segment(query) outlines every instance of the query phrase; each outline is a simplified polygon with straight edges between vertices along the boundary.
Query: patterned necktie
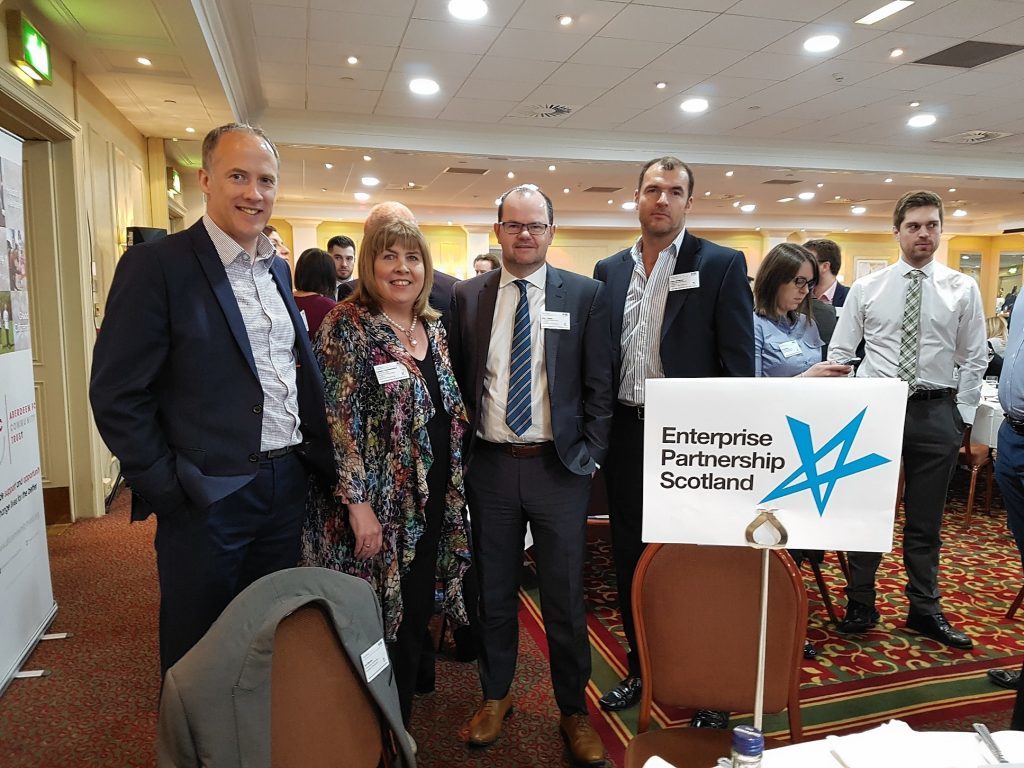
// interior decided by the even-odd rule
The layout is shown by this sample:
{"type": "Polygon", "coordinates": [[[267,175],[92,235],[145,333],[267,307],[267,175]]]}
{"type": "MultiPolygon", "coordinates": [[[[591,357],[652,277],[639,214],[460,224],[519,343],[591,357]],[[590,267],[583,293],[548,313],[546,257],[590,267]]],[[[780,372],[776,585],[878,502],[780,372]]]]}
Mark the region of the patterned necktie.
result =
{"type": "Polygon", "coordinates": [[[919,353],[919,333],[922,289],[921,283],[925,275],[921,270],[913,270],[906,274],[911,282],[906,292],[897,373],[898,377],[909,384],[909,390],[912,395],[917,389],[916,385],[919,353]]]}
{"type": "Polygon", "coordinates": [[[515,313],[513,333],[511,346],[509,382],[506,412],[506,424],[516,435],[521,436],[532,426],[531,349],[530,315],[527,297],[527,281],[521,279],[514,281],[520,293],[515,313]]]}

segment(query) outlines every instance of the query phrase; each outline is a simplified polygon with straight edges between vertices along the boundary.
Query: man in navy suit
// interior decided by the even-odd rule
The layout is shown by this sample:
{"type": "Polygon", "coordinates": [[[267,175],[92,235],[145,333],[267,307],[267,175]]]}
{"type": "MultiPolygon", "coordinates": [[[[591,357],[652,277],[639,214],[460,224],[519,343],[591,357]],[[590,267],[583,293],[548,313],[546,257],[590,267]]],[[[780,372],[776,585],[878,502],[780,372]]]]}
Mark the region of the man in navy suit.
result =
{"type": "MultiPolygon", "coordinates": [[[[693,172],[686,164],[674,157],[661,157],[647,163],[641,170],[635,197],[642,234],[633,246],[597,263],[593,276],[606,284],[610,302],[615,402],[610,448],[605,471],[619,602],[628,648],[628,677],[601,698],[601,706],[610,711],[634,706],[640,699],[641,684],[631,601],[633,574],[644,548],[641,538],[642,520],[643,434],[646,378],[754,376],[752,303],[744,254],[695,237],[684,228],[693,198],[693,172]]],[[[681,408],[701,408],[701,403],[680,403],[681,408]]]]}
{"type": "Polygon", "coordinates": [[[592,279],[551,267],[545,257],[554,233],[552,202],[538,187],[523,184],[502,195],[494,230],[503,250],[503,267],[455,285],[452,305],[451,346],[454,368],[470,417],[466,471],[467,499],[472,523],[473,553],[480,589],[480,676],[484,701],[469,725],[469,745],[484,747],[495,741],[512,709],[511,686],[515,670],[518,638],[517,599],[526,524],[531,526],[555,698],[561,712],[559,726],[576,764],[604,764],[604,749],[588,718],[585,695],[591,669],[583,587],[587,508],[592,474],[607,450],[612,401],[608,317],[603,286],[592,279]]]}
{"type": "Polygon", "coordinates": [[[262,230],[270,218],[277,189],[279,161],[276,149],[259,129],[232,123],[213,130],[205,137],[199,181],[206,198],[206,215],[186,231],[129,249],[119,262],[109,293],[104,321],[95,346],[90,394],[96,423],[133,491],[132,518],[138,520],[157,514],[156,551],[161,594],[160,651],[163,673],[199,640],[234,596],[262,575],[298,564],[308,479],[311,471],[330,484],[336,474],[327,430],[321,377],[292,295],[289,271],[262,230]]]}
{"type": "Polygon", "coordinates": [[[832,240],[824,239],[814,239],[806,242],[803,247],[810,251],[815,257],[819,266],[819,280],[814,291],[815,298],[823,303],[830,304],[834,307],[843,307],[846,297],[849,292],[849,287],[838,282],[838,277],[841,266],[841,251],[839,245],[832,240]]]}

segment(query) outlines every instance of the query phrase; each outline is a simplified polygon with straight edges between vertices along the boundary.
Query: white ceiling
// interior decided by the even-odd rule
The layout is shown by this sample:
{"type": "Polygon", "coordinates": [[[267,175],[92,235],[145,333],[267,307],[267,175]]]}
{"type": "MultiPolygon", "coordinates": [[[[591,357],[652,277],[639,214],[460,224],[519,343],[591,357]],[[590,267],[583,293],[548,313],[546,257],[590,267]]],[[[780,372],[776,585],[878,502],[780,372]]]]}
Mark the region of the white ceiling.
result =
{"type": "MultiPolygon", "coordinates": [[[[367,169],[393,188],[415,181],[415,191],[372,189],[372,200],[399,198],[426,220],[492,221],[494,197],[513,183],[536,182],[555,198],[556,212],[567,223],[632,226],[636,219],[618,205],[631,198],[639,163],[664,153],[676,154],[697,166],[694,226],[883,229],[894,199],[909,188],[932,187],[971,215],[950,223],[964,231],[995,231],[1024,224],[1024,51],[969,70],[908,63],[966,40],[1024,43],[1024,0],[923,0],[872,27],[852,23],[885,0],[488,0],[491,12],[478,23],[453,20],[440,0],[31,0],[53,42],[78,59],[82,70],[145,135],[186,138],[186,124],[202,132],[235,116],[262,124],[284,149],[279,214],[358,218],[362,207],[352,197],[367,169]],[[933,140],[974,129],[1008,132],[1008,137],[972,147],[933,140]],[[801,47],[806,37],[827,32],[840,36],[841,46],[826,54],[807,54],[801,47]],[[406,85],[413,76],[430,76],[441,86],[434,97],[414,96],[406,85]],[[701,115],[685,115],[678,104],[691,95],[707,97],[711,108],[701,115]],[[528,111],[547,104],[566,105],[572,112],[557,117],[523,117],[528,111]],[[906,118],[924,109],[939,118],[931,128],[909,129],[906,118]],[[460,165],[489,169],[482,177],[452,176],[443,169],[460,165]],[[814,201],[774,202],[801,190],[817,193],[814,201]],[[758,204],[754,214],[740,214],[731,204],[738,198],[758,204]],[[864,200],[869,212],[861,218],[849,214],[850,202],[864,200]],[[622,188],[611,194],[583,193],[591,185],[622,188]],[[555,17],[563,12],[576,18],[571,27],[559,27],[555,17]],[[799,179],[793,186],[764,185],[770,179],[799,179]],[[139,54],[151,58],[152,68],[134,62],[139,54]],[[897,46],[906,51],[898,60],[888,54],[897,46]]],[[[175,143],[176,156],[195,159],[195,142],[175,143]]]]}

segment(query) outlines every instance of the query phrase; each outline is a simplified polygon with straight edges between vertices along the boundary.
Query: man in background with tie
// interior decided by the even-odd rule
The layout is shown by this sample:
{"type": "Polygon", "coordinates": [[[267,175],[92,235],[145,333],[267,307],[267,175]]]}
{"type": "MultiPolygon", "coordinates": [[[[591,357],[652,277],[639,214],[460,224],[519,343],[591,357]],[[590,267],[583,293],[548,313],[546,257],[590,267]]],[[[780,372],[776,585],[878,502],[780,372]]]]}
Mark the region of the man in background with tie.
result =
{"type": "MultiPolygon", "coordinates": [[[[979,289],[971,278],[933,261],[941,239],[943,212],[941,197],[931,192],[921,191],[905,194],[896,204],[892,227],[902,255],[895,264],[857,280],[851,287],[829,349],[829,359],[842,361],[853,357],[860,341],[864,342],[864,358],[856,374],[860,377],[899,378],[909,383],[902,452],[905,482],[903,546],[909,608],[906,627],[946,645],[967,650],[973,647],[970,637],[950,625],[941,610],[938,576],[941,525],[948,486],[966,425],[973,423],[987,358],[985,323],[979,289]]],[[[840,633],[859,634],[876,627],[880,617],[875,605],[875,575],[882,556],[878,553],[851,553],[847,611],[837,628],[840,633]]]]}
{"type": "Polygon", "coordinates": [[[471,421],[466,463],[466,488],[472,526],[473,557],[480,584],[480,675],[484,701],[469,725],[469,745],[487,747],[499,737],[504,719],[512,713],[511,686],[516,666],[518,638],[517,602],[526,524],[531,526],[555,698],[561,712],[559,728],[576,764],[603,765],[604,749],[588,718],[585,693],[591,670],[583,585],[587,508],[592,474],[607,452],[612,406],[609,316],[601,283],[548,265],[545,257],[555,231],[551,200],[534,185],[523,185],[506,192],[500,199],[495,233],[503,251],[503,267],[454,285],[450,345],[455,371],[471,421]]]}

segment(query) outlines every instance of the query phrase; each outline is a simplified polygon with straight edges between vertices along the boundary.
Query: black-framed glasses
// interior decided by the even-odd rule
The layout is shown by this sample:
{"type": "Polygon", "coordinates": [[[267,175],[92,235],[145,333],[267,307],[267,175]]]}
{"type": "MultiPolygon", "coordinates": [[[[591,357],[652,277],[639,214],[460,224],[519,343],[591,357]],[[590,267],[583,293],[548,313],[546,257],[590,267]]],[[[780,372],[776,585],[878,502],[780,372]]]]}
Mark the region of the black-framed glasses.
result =
{"type": "Polygon", "coordinates": [[[518,235],[522,233],[524,229],[531,235],[536,236],[540,236],[547,232],[551,225],[544,223],[536,222],[527,224],[511,221],[506,222],[504,221],[499,223],[500,227],[506,234],[513,235],[518,235]]]}
{"type": "Polygon", "coordinates": [[[817,283],[815,280],[806,278],[799,276],[790,281],[798,288],[802,288],[806,287],[809,291],[814,289],[817,283]]]}

